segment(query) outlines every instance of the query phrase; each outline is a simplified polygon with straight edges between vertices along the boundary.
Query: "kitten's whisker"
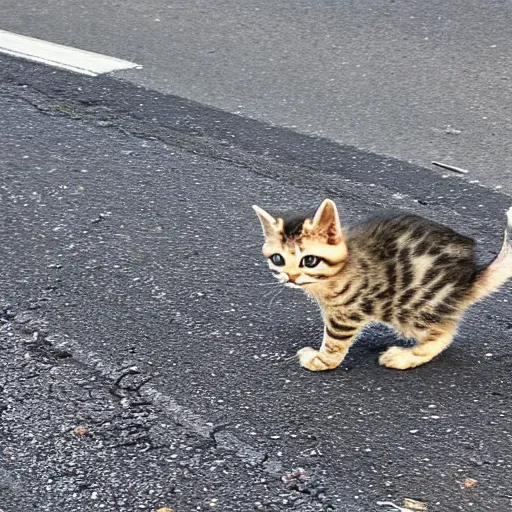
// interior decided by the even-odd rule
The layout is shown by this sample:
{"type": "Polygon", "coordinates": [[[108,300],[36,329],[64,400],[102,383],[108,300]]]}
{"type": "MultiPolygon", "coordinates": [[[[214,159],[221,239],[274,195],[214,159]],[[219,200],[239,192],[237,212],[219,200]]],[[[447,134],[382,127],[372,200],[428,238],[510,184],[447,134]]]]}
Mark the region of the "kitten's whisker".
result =
{"type": "MultiPolygon", "coordinates": [[[[263,298],[267,297],[276,291],[275,289],[271,289],[271,290],[266,292],[262,297],[263,298]]],[[[283,290],[281,289],[279,290],[277,291],[279,291],[283,290]]]]}
{"type": "Polygon", "coordinates": [[[293,360],[297,358],[298,357],[297,354],[293,354],[295,355],[282,359],[281,361],[286,362],[292,361],[293,360]]]}
{"type": "Polygon", "coordinates": [[[275,299],[282,293],[283,289],[284,288],[280,288],[277,292],[272,298],[269,303],[268,308],[270,308],[275,299]]]}

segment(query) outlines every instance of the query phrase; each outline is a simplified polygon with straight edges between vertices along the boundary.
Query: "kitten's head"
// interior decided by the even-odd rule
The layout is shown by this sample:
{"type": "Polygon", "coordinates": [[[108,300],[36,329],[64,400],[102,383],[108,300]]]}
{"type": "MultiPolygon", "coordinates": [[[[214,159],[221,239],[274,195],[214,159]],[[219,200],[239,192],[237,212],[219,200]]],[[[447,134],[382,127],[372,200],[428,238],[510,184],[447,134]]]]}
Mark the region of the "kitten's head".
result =
{"type": "Polygon", "coordinates": [[[325,199],[315,213],[311,215],[282,218],[273,216],[257,206],[253,206],[260,220],[265,238],[263,253],[268,260],[269,267],[279,281],[287,286],[308,288],[324,281],[337,274],[342,268],[347,257],[347,249],[336,206],[331,200],[325,199]]]}

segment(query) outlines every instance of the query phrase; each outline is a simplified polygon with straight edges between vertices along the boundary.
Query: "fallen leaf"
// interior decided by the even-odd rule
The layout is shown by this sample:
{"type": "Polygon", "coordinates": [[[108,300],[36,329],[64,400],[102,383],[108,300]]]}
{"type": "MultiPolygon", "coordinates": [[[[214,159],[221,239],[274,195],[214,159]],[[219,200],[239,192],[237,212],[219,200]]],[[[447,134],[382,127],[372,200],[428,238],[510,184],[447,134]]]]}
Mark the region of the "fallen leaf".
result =
{"type": "Polygon", "coordinates": [[[88,434],[88,430],[86,427],[82,426],[78,426],[73,429],[73,433],[76,435],[81,437],[86,435],[88,434]]]}
{"type": "Polygon", "coordinates": [[[466,478],[464,481],[464,487],[466,488],[470,488],[474,487],[480,483],[475,479],[471,478],[466,478]]]}
{"type": "Polygon", "coordinates": [[[427,511],[427,506],[425,503],[411,499],[407,498],[405,498],[403,503],[404,507],[412,511],[427,511]]]}

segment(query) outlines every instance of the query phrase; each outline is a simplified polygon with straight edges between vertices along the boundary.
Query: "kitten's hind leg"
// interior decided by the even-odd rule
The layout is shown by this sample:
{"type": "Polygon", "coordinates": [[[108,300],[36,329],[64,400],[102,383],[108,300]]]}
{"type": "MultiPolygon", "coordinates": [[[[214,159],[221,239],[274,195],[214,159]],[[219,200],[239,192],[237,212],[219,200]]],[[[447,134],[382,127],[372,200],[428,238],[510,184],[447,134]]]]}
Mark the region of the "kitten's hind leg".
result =
{"type": "Polygon", "coordinates": [[[432,326],[424,335],[419,338],[416,346],[409,348],[398,347],[394,346],[389,348],[379,356],[379,363],[389,368],[403,370],[416,367],[428,362],[449,346],[452,341],[457,328],[453,325],[446,325],[444,326],[432,326]]]}
{"type": "Polygon", "coordinates": [[[334,331],[326,327],[324,330],[324,338],[320,350],[316,350],[310,347],[305,347],[297,352],[301,366],[312,371],[323,371],[333,369],[339,366],[344,359],[348,351],[356,336],[359,329],[355,327],[344,326],[338,325],[338,329],[334,331]]]}

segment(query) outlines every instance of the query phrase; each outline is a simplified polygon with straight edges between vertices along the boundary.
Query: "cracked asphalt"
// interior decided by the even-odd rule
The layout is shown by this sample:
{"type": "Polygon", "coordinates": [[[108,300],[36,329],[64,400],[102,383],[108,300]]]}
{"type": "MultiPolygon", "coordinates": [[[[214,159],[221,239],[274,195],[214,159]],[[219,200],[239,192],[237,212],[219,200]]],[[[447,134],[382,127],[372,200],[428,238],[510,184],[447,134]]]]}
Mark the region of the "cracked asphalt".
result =
{"type": "Polygon", "coordinates": [[[378,351],[398,341],[385,329],[374,327],[363,335],[339,370],[315,375],[300,368],[293,356],[298,348],[320,343],[321,322],[315,306],[298,293],[273,287],[260,253],[261,233],[250,204],[291,209],[313,206],[327,196],[338,202],[344,221],[351,222],[382,208],[400,208],[442,221],[479,240],[482,259],[489,260],[499,248],[508,196],[406,163],[252,121],[106,77],[90,79],[0,57],[0,136],[2,284],[1,290],[0,509],[9,512],[31,507],[43,510],[153,510],[165,506],[177,511],[212,510],[378,511],[377,501],[400,503],[407,497],[427,503],[430,511],[492,511],[510,508],[512,465],[510,454],[510,288],[471,310],[453,346],[431,364],[403,374],[377,366],[378,351]],[[465,489],[465,478],[477,479],[478,485],[465,489]]]}
{"type": "Polygon", "coordinates": [[[171,504],[176,510],[227,510],[258,509],[279,510],[288,503],[301,510],[322,510],[312,497],[318,490],[306,475],[302,480],[291,477],[284,485],[268,464],[246,461],[234,451],[220,447],[213,436],[202,436],[168,418],[166,411],[138,393],[136,384],[128,378],[137,374],[134,368],[123,369],[106,376],[77,361],[66,352],[52,350],[39,325],[33,333],[18,315],[10,322],[3,314],[1,337],[3,375],[1,379],[2,400],[0,407],[2,413],[0,430],[2,449],[0,476],[1,510],[16,511],[29,509],[54,511],[75,510],[106,510],[119,511],[154,510],[171,504]]]}

